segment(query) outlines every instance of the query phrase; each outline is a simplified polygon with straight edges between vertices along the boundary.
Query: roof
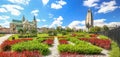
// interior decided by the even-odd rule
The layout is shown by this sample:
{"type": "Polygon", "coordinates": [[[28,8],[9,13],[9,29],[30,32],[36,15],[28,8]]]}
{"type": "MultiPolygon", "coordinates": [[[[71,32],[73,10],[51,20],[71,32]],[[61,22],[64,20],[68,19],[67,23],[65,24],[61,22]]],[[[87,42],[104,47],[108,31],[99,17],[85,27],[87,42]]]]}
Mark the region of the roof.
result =
{"type": "Polygon", "coordinates": [[[13,22],[18,23],[22,23],[22,21],[20,20],[14,20],[13,18],[12,22],[15,23],[13,22]]]}

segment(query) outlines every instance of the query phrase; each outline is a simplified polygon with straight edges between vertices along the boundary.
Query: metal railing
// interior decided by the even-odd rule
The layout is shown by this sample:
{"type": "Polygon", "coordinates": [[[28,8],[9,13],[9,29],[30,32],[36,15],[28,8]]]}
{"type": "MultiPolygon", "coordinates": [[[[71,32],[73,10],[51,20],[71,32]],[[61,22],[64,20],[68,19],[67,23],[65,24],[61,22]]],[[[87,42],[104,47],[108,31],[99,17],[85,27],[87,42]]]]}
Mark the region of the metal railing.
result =
{"type": "Polygon", "coordinates": [[[118,28],[115,28],[111,30],[99,32],[97,33],[100,34],[107,36],[118,44],[120,48],[120,27],[116,27],[118,28]]]}

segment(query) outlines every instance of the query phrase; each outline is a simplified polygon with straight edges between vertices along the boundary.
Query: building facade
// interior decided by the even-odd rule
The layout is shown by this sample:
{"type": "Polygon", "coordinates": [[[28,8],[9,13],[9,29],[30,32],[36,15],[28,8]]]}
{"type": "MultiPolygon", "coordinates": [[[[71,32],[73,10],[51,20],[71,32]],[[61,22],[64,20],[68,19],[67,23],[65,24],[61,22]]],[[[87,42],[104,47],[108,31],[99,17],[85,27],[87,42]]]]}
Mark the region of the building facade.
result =
{"type": "Polygon", "coordinates": [[[93,27],[93,19],[92,12],[89,8],[88,10],[85,22],[87,30],[88,29],[89,31],[89,28],[93,27]]]}
{"type": "Polygon", "coordinates": [[[22,29],[23,30],[29,31],[35,29],[33,30],[37,30],[37,22],[35,17],[34,15],[33,20],[34,21],[30,22],[26,19],[25,18],[23,15],[22,20],[15,20],[14,18],[10,24],[10,32],[13,33],[18,33],[18,31],[22,29]]]}

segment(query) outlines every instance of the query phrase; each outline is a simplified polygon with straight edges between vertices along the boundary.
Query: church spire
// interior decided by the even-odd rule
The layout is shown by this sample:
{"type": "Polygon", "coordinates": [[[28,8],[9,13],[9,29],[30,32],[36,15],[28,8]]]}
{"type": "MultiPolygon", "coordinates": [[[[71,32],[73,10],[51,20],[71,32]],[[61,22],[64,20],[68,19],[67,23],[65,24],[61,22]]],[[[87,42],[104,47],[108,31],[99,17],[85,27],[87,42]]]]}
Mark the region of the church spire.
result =
{"type": "Polygon", "coordinates": [[[34,21],[36,21],[36,17],[34,15],[33,20],[34,21]]]}
{"type": "Polygon", "coordinates": [[[88,29],[92,27],[93,27],[93,19],[92,12],[89,8],[88,10],[85,23],[86,24],[86,28],[88,28],[88,29]]]}
{"type": "Polygon", "coordinates": [[[25,21],[25,18],[23,14],[22,21],[25,21]]]}

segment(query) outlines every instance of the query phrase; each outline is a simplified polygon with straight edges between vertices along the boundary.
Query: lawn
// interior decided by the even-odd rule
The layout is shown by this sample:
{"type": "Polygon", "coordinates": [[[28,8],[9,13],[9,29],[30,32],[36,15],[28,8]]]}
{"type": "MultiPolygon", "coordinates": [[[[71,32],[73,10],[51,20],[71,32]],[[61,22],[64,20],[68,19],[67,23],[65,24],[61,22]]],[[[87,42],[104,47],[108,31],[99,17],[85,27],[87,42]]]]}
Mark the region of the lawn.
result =
{"type": "Polygon", "coordinates": [[[0,34],[0,37],[4,36],[6,34],[0,34]]]}

